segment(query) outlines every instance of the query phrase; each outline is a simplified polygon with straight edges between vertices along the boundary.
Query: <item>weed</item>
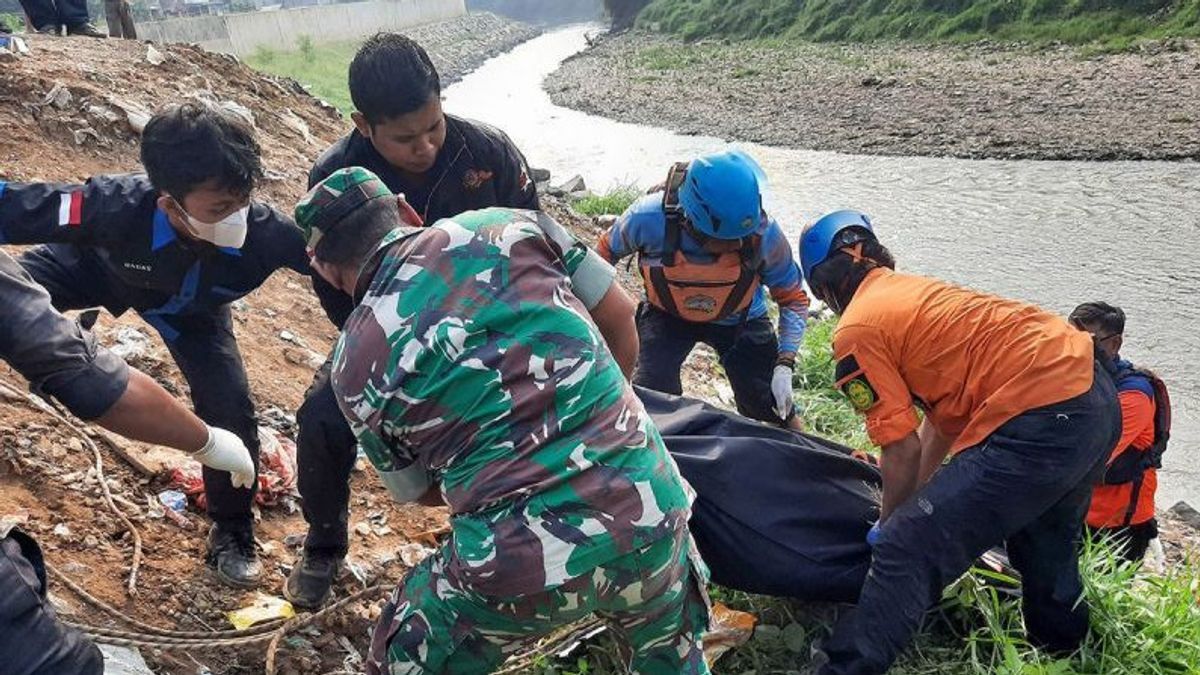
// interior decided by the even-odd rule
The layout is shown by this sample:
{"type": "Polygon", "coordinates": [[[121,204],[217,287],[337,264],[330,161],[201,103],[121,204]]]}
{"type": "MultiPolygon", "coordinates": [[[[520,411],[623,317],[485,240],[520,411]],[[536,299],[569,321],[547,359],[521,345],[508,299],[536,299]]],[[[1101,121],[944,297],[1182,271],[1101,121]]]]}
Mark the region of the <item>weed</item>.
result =
{"type": "Polygon", "coordinates": [[[276,52],[265,45],[258,45],[253,53],[252,60],[253,62],[265,65],[269,65],[275,62],[276,52]]]}
{"type": "Polygon", "coordinates": [[[582,214],[591,216],[610,215],[620,215],[635,201],[642,195],[642,191],[631,185],[616,187],[604,194],[586,196],[574,201],[572,205],[575,210],[582,214]]]}
{"type": "Polygon", "coordinates": [[[300,34],[296,40],[297,48],[305,62],[311,64],[315,61],[316,55],[316,49],[312,37],[306,34],[300,34]]]}

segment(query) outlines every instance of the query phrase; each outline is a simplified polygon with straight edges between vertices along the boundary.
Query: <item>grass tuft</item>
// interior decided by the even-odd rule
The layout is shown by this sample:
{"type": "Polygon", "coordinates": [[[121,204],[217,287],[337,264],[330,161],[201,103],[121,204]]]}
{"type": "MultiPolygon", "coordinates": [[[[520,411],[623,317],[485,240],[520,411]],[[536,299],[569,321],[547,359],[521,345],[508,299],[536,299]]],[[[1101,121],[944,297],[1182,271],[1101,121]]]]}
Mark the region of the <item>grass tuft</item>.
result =
{"type": "Polygon", "coordinates": [[[633,185],[615,187],[606,193],[598,195],[591,195],[574,200],[572,204],[574,210],[581,214],[589,216],[614,215],[620,215],[644,193],[633,185]]]}

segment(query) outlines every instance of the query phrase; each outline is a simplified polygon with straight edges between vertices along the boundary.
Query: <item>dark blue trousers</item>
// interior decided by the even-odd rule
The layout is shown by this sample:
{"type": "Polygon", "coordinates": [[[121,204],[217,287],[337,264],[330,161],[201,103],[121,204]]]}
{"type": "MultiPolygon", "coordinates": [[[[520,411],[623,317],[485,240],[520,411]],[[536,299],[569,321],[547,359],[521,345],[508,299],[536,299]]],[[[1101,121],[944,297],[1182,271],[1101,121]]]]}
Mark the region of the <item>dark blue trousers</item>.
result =
{"type": "Polygon", "coordinates": [[[1023,413],[1002,426],[980,445],[963,451],[885,521],[857,607],[842,616],[823,648],[830,662],[819,671],[823,675],[863,675],[885,673],[912,638],[927,610],[938,600],[943,589],[962,575],[983,552],[1004,541],[1013,565],[1022,574],[1024,622],[1032,644],[1060,654],[1078,649],[1088,630],[1089,616],[1078,568],[1077,546],[1094,484],[1101,478],[1106,460],[1120,435],[1120,413],[1112,380],[1097,363],[1092,390],[1067,401],[1023,413]]]}
{"type": "Polygon", "coordinates": [[[40,550],[32,539],[20,532],[14,531],[0,538],[0,671],[8,675],[99,675],[104,671],[103,658],[98,648],[85,635],[60,623],[46,595],[45,571],[40,550]]]}
{"type": "MultiPolygon", "coordinates": [[[[188,384],[196,415],[210,425],[231,431],[244,441],[257,467],[259,448],[256,416],[243,363],[233,331],[231,314],[227,305],[210,313],[168,317],[178,336],[163,340],[188,384]]],[[[117,316],[129,308],[119,286],[109,282],[103,273],[67,245],[51,245],[33,248],[17,260],[34,280],[50,293],[54,307],[61,311],[103,306],[117,316]]],[[[233,488],[229,473],[205,468],[203,474],[209,515],[215,523],[232,528],[249,528],[252,524],[251,506],[255,489],[233,488]]]]}
{"type": "Polygon", "coordinates": [[[738,412],[744,416],[777,425],[784,423],[774,411],[771,381],[778,353],[778,342],[774,327],[766,316],[748,320],[740,325],[723,325],[689,322],[669,314],[643,301],[638,309],[637,320],[640,349],[634,384],[668,394],[682,395],[681,371],[683,363],[698,342],[705,343],[715,350],[730,382],[738,412]]]}
{"type": "Polygon", "coordinates": [[[86,0],[20,0],[22,6],[35,28],[39,30],[47,27],[60,26],[74,27],[89,22],[89,16],[86,0]]]}

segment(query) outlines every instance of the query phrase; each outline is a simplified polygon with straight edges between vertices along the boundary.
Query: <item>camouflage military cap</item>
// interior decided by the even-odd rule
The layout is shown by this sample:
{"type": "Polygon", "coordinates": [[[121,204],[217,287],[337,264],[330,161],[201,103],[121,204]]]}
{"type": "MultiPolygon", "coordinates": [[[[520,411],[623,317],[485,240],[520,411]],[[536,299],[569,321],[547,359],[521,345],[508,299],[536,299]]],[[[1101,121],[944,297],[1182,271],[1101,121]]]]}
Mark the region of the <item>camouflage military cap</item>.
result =
{"type": "Polygon", "coordinates": [[[295,221],[304,232],[307,247],[313,251],[323,235],[333,229],[351,213],[373,199],[393,197],[393,193],[377,175],[363,167],[351,167],[338,170],[313,187],[296,206],[294,212],[295,221]]]}

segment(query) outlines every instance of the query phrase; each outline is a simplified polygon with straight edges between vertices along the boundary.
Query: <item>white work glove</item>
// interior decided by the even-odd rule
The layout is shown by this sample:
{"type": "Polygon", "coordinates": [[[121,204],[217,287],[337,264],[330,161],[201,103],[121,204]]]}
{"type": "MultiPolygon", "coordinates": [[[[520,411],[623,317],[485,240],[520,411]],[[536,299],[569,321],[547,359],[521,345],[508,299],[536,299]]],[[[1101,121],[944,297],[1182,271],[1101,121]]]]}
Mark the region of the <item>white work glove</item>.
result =
{"type": "Polygon", "coordinates": [[[774,400],[773,410],[782,420],[786,421],[791,413],[794,405],[793,392],[793,368],[784,364],[777,364],[774,369],[771,385],[771,389],[774,400]]]}
{"type": "Polygon", "coordinates": [[[243,442],[234,434],[226,430],[208,426],[209,436],[207,444],[192,456],[203,465],[216,470],[229,472],[234,487],[247,488],[252,487],[256,474],[255,467],[248,450],[243,442]]]}

